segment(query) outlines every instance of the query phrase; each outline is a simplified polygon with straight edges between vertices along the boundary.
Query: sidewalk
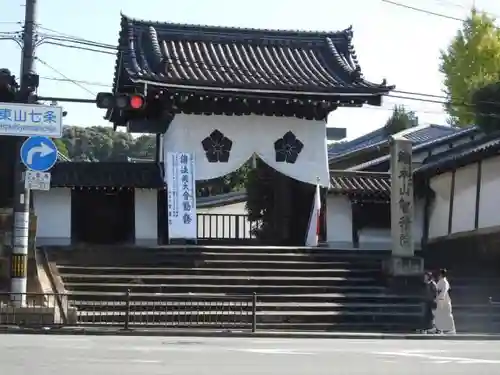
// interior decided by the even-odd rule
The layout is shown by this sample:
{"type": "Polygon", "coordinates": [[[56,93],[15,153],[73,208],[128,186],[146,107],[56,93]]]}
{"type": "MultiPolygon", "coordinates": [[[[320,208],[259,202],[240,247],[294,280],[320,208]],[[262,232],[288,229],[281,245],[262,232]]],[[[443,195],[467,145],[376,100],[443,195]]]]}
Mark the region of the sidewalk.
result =
{"type": "Polygon", "coordinates": [[[248,331],[179,329],[134,329],[126,330],[118,328],[111,328],[101,327],[97,328],[87,327],[71,327],[53,328],[49,327],[37,328],[33,328],[13,326],[0,326],[0,334],[28,334],[73,335],[114,336],[149,336],[208,337],[261,338],[277,338],[340,339],[361,339],[365,340],[369,339],[378,340],[382,339],[403,340],[448,340],[452,341],[495,340],[500,341],[500,334],[466,334],[444,335],[421,334],[413,333],[404,334],[378,333],[353,333],[331,332],[308,332],[258,331],[254,333],[248,331]]]}

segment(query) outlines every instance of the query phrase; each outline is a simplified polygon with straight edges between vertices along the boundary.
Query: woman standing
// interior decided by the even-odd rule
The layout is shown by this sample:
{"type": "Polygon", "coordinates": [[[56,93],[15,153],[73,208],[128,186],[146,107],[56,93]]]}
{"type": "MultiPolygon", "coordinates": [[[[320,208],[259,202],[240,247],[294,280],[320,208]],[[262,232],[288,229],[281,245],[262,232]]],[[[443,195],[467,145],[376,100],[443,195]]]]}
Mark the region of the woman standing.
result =
{"type": "Polygon", "coordinates": [[[456,333],[454,320],[452,312],[452,307],[450,295],[449,296],[450,285],[447,279],[447,273],[446,269],[440,269],[437,285],[437,295],[436,302],[437,304],[435,312],[435,325],[436,329],[440,332],[451,334],[455,334],[456,333]]]}

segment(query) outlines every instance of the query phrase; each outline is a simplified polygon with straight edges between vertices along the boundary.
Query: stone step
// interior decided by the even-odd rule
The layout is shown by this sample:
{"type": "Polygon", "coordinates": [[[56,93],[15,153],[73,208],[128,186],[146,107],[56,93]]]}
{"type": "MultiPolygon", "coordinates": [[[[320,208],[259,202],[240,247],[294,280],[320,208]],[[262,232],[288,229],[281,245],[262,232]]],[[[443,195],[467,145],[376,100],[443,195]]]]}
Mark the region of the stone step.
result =
{"type": "Polygon", "coordinates": [[[272,294],[317,293],[354,292],[370,294],[380,293],[384,291],[384,287],[369,285],[359,286],[347,285],[343,286],[329,285],[278,285],[274,284],[260,285],[255,283],[251,284],[241,284],[239,285],[211,283],[207,282],[202,284],[160,284],[154,285],[126,283],[89,283],[85,282],[77,283],[65,283],[65,289],[72,291],[95,291],[124,292],[129,290],[133,293],[214,293],[245,294],[249,295],[254,292],[258,294],[272,294]]]}
{"type": "Polygon", "coordinates": [[[324,277],[359,276],[379,276],[382,271],[378,268],[360,268],[346,268],[350,264],[341,263],[337,266],[342,268],[297,269],[293,268],[286,269],[266,268],[246,268],[246,264],[244,263],[236,268],[214,268],[156,267],[93,267],[71,266],[59,266],[58,269],[61,276],[76,275],[132,275],[136,276],[141,275],[205,275],[232,276],[248,275],[259,276],[280,276],[303,277],[315,277],[319,276],[324,277]]]}
{"type": "Polygon", "coordinates": [[[202,284],[221,285],[238,285],[255,284],[261,286],[312,286],[316,287],[323,286],[345,285],[356,286],[374,286],[378,284],[374,278],[366,277],[302,277],[280,276],[234,276],[204,275],[142,275],[138,276],[130,275],[115,275],[103,274],[99,275],[95,274],[90,275],[78,274],[62,274],[63,281],[68,285],[86,283],[97,283],[130,284],[136,287],[136,285],[152,286],[169,285],[178,285],[182,284],[191,285],[202,284]]]}
{"type": "Polygon", "coordinates": [[[367,269],[372,270],[377,269],[381,269],[381,265],[376,262],[359,262],[337,261],[319,261],[308,259],[299,261],[295,260],[279,260],[275,261],[271,260],[251,260],[247,259],[231,260],[224,260],[218,259],[208,260],[206,259],[195,263],[195,267],[232,269],[236,268],[259,269],[284,269],[288,270],[293,269],[299,270],[322,269],[327,269],[331,270],[340,269],[353,269],[358,270],[367,269]]]}
{"type": "MultiPolygon", "coordinates": [[[[327,302],[336,303],[350,303],[354,302],[359,303],[404,303],[417,304],[422,302],[422,296],[409,294],[393,294],[382,291],[377,293],[361,293],[357,292],[339,293],[312,293],[292,294],[288,293],[280,294],[257,294],[256,297],[259,303],[323,303],[327,302]]],[[[187,303],[191,302],[195,303],[202,302],[223,303],[243,301],[249,302],[253,299],[251,293],[239,294],[226,294],[218,292],[218,293],[135,293],[131,294],[131,301],[183,301],[187,303]]],[[[71,301],[81,300],[110,302],[119,301],[125,301],[126,297],[125,293],[121,291],[85,291],[69,291],[66,298],[71,301]]]]}
{"type": "Polygon", "coordinates": [[[314,264],[329,263],[328,267],[333,268],[333,264],[342,264],[354,266],[361,268],[381,268],[381,260],[376,258],[362,258],[342,256],[342,257],[329,254],[315,254],[315,255],[295,253],[268,254],[264,253],[226,253],[206,252],[195,254],[174,252],[170,253],[166,253],[153,254],[143,253],[136,256],[127,256],[119,253],[112,259],[101,258],[97,257],[78,260],[73,260],[52,256],[51,259],[60,265],[99,266],[153,266],[174,267],[178,265],[189,267],[199,267],[198,265],[216,261],[217,262],[223,262],[236,265],[241,262],[255,262],[256,264],[263,263],[270,266],[267,268],[274,268],[274,264],[286,262],[285,265],[291,265],[304,262],[309,265],[314,264]]]}
{"type": "Polygon", "coordinates": [[[291,253],[313,255],[318,254],[330,254],[338,257],[382,259],[390,255],[390,251],[370,250],[353,250],[337,249],[326,247],[301,247],[279,246],[231,246],[209,245],[171,245],[144,247],[116,245],[98,246],[86,245],[85,248],[65,247],[47,248],[46,251],[51,255],[58,256],[64,258],[69,254],[73,257],[81,256],[86,257],[94,255],[103,256],[109,255],[113,257],[118,253],[125,256],[151,254],[155,255],[159,254],[184,253],[194,255],[203,252],[230,253],[275,254],[291,253]]]}

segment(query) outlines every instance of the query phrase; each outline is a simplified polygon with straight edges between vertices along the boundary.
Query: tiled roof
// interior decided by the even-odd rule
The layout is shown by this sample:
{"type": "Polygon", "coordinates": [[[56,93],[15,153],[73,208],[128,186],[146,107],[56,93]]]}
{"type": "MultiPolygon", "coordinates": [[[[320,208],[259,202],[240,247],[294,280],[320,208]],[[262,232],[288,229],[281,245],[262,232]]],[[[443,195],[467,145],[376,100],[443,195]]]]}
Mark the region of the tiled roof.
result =
{"type": "MultiPolygon", "coordinates": [[[[452,132],[443,136],[425,141],[425,142],[413,144],[413,153],[425,151],[438,147],[444,144],[453,142],[464,137],[468,137],[476,133],[479,133],[480,131],[476,126],[472,126],[467,128],[452,132]]],[[[390,160],[390,155],[385,155],[380,157],[361,164],[355,166],[347,169],[353,171],[361,171],[367,168],[375,166],[390,160]]],[[[413,136],[410,133],[409,136],[413,136]]]]}
{"type": "Polygon", "coordinates": [[[344,141],[336,143],[329,145],[328,150],[328,154],[329,158],[340,156],[356,151],[378,144],[382,143],[386,141],[388,136],[384,128],[381,128],[349,141],[344,141]]]}
{"type": "MultiPolygon", "coordinates": [[[[373,146],[379,146],[385,144],[388,140],[390,135],[386,132],[384,127],[352,140],[348,142],[339,142],[341,143],[331,145],[328,150],[330,159],[342,157],[350,153],[367,149],[373,146]]],[[[431,125],[423,127],[417,127],[408,129],[401,132],[397,133],[412,141],[414,146],[415,146],[441,138],[455,134],[461,131],[462,129],[455,127],[431,124],[431,125]]]]}
{"type": "Polygon", "coordinates": [[[56,187],[115,187],[138,188],[162,188],[164,185],[162,178],[162,165],[155,163],[139,163],[117,162],[58,162],[51,171],[51,186],[56,187]]]}
{"type": "Polygon", "coordinates": [[[390,173],[364,172],[332,171],[330,171],[330,185],[329,192],[340,194],[353,195],[363,195],[376,196],[386,198],[390,198],[390,173]]]}
{"type": "Polygon", "coordinates": [[[286,94],[328,97],[345,94],[379,95],[389,92],[393,87],[368,82],[362,76],[355,52],[351,43],[352,29],[335,32],[313,32],[262,30],[152,22],[122,17],[118,57],[114,88],[121,87],[129,82],[149,82],[175,89],[215,90],[243,92],[286,94]]]}
{"type": "Polygon", "coordinates": [[[246,190],[241,190],[243,191],[238,191],[221,194],[205,197],[197,197],[197,208],[205,208],[222,206],[232,204],[243,202],[247,200],[247,195],[246,190]]]}
{"type": "Polygon", "coordinates": [[[422,144],[437,139],[455,134],[461,130],[460,128],[456,127],[432,124],[422,128],[414,128],[413,132],[411,130],[404,134],[404,137],[412,141],[414,146],[422,144]]]}
{"type": "Polygon", "coordinates": [[[414,171],[417,174],[430,176],[446,172],[453,169],[462,167],[469,164],[483,159],[500,155],[500,131],[481,138],[461,145],[444,152],[431,156],[424,160],[424,165],[414,171]]]}

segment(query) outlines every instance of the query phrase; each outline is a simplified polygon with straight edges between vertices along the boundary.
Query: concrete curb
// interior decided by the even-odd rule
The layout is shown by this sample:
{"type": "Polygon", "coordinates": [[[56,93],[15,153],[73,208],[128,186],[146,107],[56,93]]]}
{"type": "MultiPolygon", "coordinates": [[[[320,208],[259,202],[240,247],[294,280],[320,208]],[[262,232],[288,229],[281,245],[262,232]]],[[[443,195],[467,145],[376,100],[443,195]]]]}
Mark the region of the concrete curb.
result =
{"type": "Polygon", "coordinates": [[[247,331],[221,331],[188,330],[132,329],[128,330],[120,329],[103,329],[74,327],[56,328],[45,327],[41,328],[34,328],[11,326],[6,327],[0,327],[0,334],[27,334],[50,335],[78,335],[101,336],[130,336],[171,337],[201,337],[244,338],[317,339],[346,339],[379,340],[383,339],[390,340],[435,340],[458,341],[500,341],[500,334],[458,334],[454,335],[410,334],[370,333],[342,333],[298,332],[259,331],[254,333],[247,331]]]}

